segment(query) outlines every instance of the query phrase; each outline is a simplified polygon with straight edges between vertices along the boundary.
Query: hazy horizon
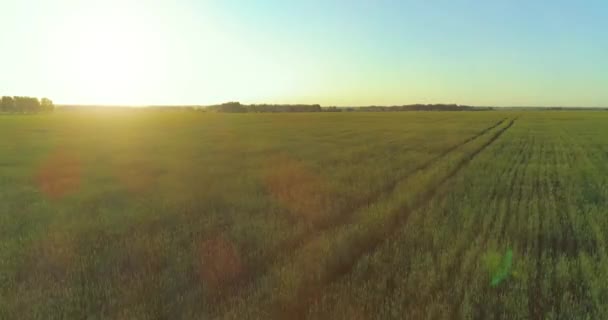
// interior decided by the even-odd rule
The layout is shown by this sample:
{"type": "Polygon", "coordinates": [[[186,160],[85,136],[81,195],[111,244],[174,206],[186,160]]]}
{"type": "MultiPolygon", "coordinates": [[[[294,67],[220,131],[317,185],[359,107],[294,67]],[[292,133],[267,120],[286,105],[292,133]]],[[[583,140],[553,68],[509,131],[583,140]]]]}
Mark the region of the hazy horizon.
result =
{"type": "MultiPolygon", "coordinates": [[[[479,108],[502,108],[506,109],[513,108],[569,108],[574,109],[579,108],[583,109],[587,108],[596,109],[606,109],[608,106],[586,106],[564,105],[506,105],[502,106],[496,105],[467,105],[455,103],[445,103],[437,102],[435,103],[406,103],[386,105],[379,104],[357,105],[327,105],[319,104],[320,106],[325,108],[329,107],[346,108],[362,108],[375,106],[380,107],[392,107],[416,105],[455,105],[479,108]]],[[[89,107],[93,108],[98,107],[112,107],[121,108],[126,107],[130,108],[163,107],[209,107],[216,106],[223,103],[230,102],[238,102],[236,101],[227,101],[214,104],[83,104],[61,103],[54,105],[59,108],[66,107],[89,107]]],[[[317,103],[311,103],[307,104],[301,103],[282,103],[278,102],[274,103],[257,102],[255,103],[241,103],[244,105],[270,105],[274,104],[279,105],[296,105],[301,104],[308,105],[317,103]]]]}
{"type": "Polygon", "coordinates": [[[605,58],[608,51],[608,3],[601,1],[513,1],[501,3],[459,0],[434,2],[422,1],[310,1],[299,3],[276,1],[139,1],[9,0],[0,3],[0,42],[13,44],[0,61],[0,95],[48,96],[58,104],[83,105],[207,105],[231,101],[245,103],[300,103],[342,106],[389,105],[447,103],[477,106],[505,106],[608,107],[608,62],[605,58]]]}

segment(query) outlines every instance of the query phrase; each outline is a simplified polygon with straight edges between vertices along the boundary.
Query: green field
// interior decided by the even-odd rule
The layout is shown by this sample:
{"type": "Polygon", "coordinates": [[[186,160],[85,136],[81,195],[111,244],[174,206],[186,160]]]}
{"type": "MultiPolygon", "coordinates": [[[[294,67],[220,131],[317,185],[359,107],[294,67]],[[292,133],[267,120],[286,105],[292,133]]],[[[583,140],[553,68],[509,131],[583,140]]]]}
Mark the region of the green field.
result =
{"type": "Polygon", "coordinates": [[[108,111],[62,111],[41,115],[0,115],[0,319],[425,319],[601,319],[608,313],[608,112],[534,111],[256,114],[226,114],[185,111],[108,111]]]}

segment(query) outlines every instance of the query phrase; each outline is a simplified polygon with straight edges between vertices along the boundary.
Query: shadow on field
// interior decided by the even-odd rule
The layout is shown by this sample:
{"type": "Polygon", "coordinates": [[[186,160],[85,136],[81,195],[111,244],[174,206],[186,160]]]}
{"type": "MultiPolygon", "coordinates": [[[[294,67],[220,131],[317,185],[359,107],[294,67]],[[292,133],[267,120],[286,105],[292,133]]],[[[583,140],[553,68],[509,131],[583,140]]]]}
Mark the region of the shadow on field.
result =
{"type": "Polygon", "coordinates": [[[82,167],[80,159],[75,153],[63,148],[59,148],[46,158],[39,167],[35,178],[37,187],[46,196],[52,199],[57,199],[71,194],[79,190],[82,178],[82,167]]]}
{"type": "Polygon", "coordinates": [[[57,288],[58,284],[65,284],[68,280],[74,268],[76,259],[77,252],[75,244],[75,239],[65,232],[49,230],[46,236],[34,242],[26,254],[26,262],[19,271],[18,279],[22,282],[35,287],[40,287],[52,290],[57,288]]]}
{"type": "Polygon", "coordinates": [[[331,207],[330,191],[326,181],[312,170],[306,167],[305,165],[285,154],[281,154],[273,157],[266,162],[272,165],[268,169],[264,179],[266,188],[272,198],[276,201],[291,214],[291,218],[297,221],[305,221],[312,224],[318,224],[329,218],[327,209],[331,207]]]}
{"type": "Polygon", "coordinates": [[[114,175],[120,183],[120,185],[124,187],[132,194],[140,194],[151,190],[157,183],[161,170],[152,168],[150,164],[144,161],[138,161],[112,166],[113,175],[114,175]]]}
{"type": "Polygon", "coordinates": [[[241,257],[237,248],[232,242],[221,236],[215,236],[206,240],[201,244],[200,251],[200,257],[201,265],[200,274],[205,284],[209,286],[211,290],[221,290],[226,284],[230,284],[242,275],[245,270],[241,257]]]}

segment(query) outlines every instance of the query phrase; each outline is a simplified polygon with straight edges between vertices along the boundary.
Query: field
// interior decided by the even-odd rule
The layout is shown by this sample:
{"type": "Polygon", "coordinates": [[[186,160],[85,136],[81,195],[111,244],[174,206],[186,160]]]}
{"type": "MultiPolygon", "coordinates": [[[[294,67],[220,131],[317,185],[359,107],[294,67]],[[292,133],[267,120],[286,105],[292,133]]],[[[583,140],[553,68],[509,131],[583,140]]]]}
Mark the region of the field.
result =
{"type": "Polygon", "coordinates": [[[608,312],[608,113],[587,111],[529,111],[259,114],[225,114],[184,111],[62,111],[41,115],[0,115],[0,319],[49,319],[82,318],[105,319],[452,319],[600,319],[608,312]]]}

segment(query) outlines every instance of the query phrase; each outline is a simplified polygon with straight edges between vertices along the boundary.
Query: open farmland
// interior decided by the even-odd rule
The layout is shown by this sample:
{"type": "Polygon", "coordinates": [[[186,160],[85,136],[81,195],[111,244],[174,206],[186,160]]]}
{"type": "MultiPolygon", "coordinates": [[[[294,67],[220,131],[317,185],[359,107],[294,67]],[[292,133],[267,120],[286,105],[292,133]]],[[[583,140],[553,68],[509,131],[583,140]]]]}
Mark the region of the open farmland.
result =
{"type": "Polygon", "coordinates": [[[608,112],[449,112],[237,114],[110,110],[93,112],[58,112],[48,115],[0,115],[0,319],[87,318],[154,319],[158,318],[249,319],[287,318],[368,319],[436,318],[471,319],[514,318],[599,318],[608,313],[608,112]]]}

